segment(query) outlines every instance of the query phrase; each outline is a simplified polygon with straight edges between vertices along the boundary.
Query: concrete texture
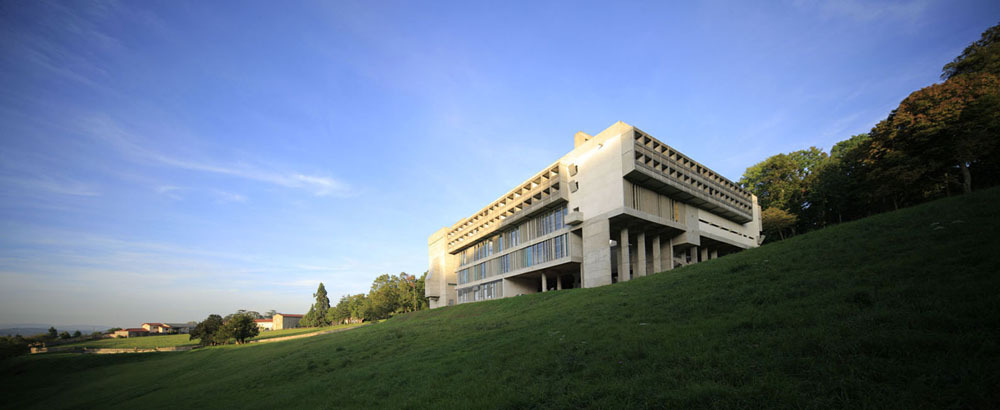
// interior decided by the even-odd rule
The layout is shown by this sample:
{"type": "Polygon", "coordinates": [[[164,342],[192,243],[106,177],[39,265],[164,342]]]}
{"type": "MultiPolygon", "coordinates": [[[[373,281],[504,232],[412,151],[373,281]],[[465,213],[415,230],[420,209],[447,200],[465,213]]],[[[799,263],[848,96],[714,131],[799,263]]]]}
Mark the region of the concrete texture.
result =
{"type": "Polygon", "coordinates": [[[619,282],[672,269],[677,265],[699,263],[760,244],[760,211],[756,198],[738,185],[629,124],[619,122],[593,136],[583,132],[575,133],[573,150],[472,215],[451,226],[440,229],[428,238],[429,268],[425,291],[432,309],[457,303],[457,289],[467,290],[502,278],[502,291],[495,297],[507,297],[544,291],[609,285],[616,270],[619,282]],[[558,222],[546,217],[555,210],[563,217],[558,222]],[[554,229],[538,231],[542,225],[554,229]],[[514,231],[521,233],[511,240],[514,231]]]}

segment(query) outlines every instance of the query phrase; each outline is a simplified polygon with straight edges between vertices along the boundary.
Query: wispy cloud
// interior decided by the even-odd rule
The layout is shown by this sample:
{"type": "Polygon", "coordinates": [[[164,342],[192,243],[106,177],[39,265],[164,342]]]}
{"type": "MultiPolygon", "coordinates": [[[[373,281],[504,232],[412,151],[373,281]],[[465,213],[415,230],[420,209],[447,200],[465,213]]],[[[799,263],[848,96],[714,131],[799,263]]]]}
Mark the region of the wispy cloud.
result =
{"type": "Polygon", "coordinates": [[[14,186],[23,189],[39,191],[61,195],[80,196],[98,196],[101,194],[92,185],[82,182],[66,178],[56,177],[45,175],[33,175],[29,176],[0,176],[0,183],[7,185],[14,186]]]}
{"type": "Polygon", "coordinates": [[[120,124],[106,117],[98,117],[86,121],[85,128],[90,135],[106,143],[131,160],[138,162],[152,162],[156,164],[194,171],[223,175],[307,191],[317,196],[350,197],[356,194],[350,185],[332,177],[304,174],[299,172],[275,170],[273,166],[243,162],[236,164],[222,164],[209,161],[184,159],[158,152],[142,145],[140,137],[124,129],[120,124]]]}

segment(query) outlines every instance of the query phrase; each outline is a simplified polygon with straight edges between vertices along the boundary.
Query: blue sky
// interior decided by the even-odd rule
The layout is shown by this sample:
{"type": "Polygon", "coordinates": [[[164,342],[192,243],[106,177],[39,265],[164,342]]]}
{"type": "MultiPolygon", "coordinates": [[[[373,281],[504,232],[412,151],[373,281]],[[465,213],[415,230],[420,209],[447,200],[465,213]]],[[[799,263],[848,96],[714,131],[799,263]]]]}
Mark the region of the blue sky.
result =
{"type": "Polygon", "coordinates": [[[620,120],[633,124],[734,180],[749,166],[772,154],[833,143],[869,129],[911,92],[938,81],[940,68],[1000,18],[1000,4],[994,1],[580,2],[301,2],[7,2],[0,3],[0,286],[0,323],[135,325],[145,321],[187,321],[241,309],[305,312],[319,280],[333,296],[364,292],[377,274],[426,271],[426,236],[474,212],[571,149],[575,131],[595,133],[620,120]]]}

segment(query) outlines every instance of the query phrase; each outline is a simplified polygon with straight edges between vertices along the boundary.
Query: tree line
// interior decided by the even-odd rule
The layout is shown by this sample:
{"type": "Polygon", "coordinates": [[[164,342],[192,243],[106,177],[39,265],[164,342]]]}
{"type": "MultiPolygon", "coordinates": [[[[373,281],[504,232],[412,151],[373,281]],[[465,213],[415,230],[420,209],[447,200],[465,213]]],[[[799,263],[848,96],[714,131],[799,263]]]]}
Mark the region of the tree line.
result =
{"type": "Polygon", "coordinates": [[[834,145],[829,154],[816,147],[772,156],[748,168],[738,183],[757,196],[762,210],[763,231],[768,242],[814,229],[940,198],[1000,184],[1000,23],[986,30],[980,39],[970,45],[957,57],[943,67],[941,77],[943,81],[913,92],[868,133],[855,135],[834,145]]]}
{"type": "Polygon", "coordinates": [[[231,342],[238,344],[243,344],[259,334],[259,329],[254,319],[262,318],[258,312],[239,310],[239,312],[223,317],[217,314],[211,314],[204,320],[198,323],[189,333],[189,340],[199,339],[199,344],[203,346],[227,344],[231,342]]]}
{"type": "Polygon", "coordinates": [[[343,324],[385,319],[397,314],[416,311],[429,308],[428,300],[424,294],[426,271],[420,278],[403,272],[397,275],[382,274],[376,278],[367,294],[343,295],[336,305],[331,306],[324,284],[320,283],[314,296],[316,300],[299,323],[302,326],[325,326],[333,324],[343,324]]]}

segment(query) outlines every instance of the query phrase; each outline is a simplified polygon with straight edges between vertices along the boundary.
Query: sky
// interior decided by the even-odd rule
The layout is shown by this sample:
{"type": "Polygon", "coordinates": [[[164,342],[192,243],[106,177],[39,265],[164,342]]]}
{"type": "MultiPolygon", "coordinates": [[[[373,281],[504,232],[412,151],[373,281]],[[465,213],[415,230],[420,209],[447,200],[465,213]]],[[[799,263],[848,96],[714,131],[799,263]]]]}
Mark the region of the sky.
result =
{"type": "Polygon", "coordinates": [[[375,276],[403,272],[420,275],[427,269],[427,237],[471,214],[571,150],[575,131],[595,134],[619,120],[634,125],[735,181],[746,168],[770,155],[816,146],[828,151],[834,143],[870,129],[911,92],[939,81],[940,69],[1000,18],[1000,2],[992,1],[843,1],[693,2],[362,2],[0,1],[0,322],[132,326],[145,322],[184,322],[243,309],[304,314],[320,281],[335,301],[342,295],[366,292],[375,276]]]}

